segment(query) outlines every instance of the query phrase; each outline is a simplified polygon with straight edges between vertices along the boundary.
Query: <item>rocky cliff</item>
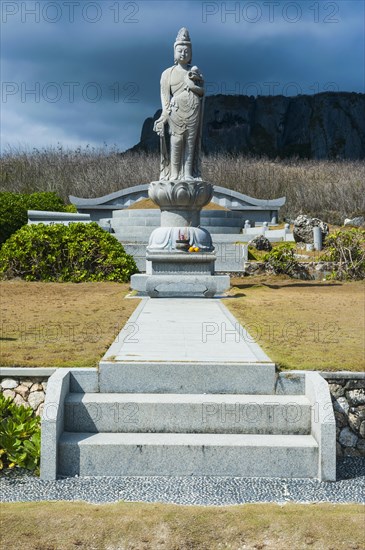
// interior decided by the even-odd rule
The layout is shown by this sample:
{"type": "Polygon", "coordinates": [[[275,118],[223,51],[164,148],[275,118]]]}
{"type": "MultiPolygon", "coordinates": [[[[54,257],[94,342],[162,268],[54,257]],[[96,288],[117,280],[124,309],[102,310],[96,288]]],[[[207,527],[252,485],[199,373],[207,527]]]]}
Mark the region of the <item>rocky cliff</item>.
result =
{"type": "MultiPolygon", "coordinates": [[[[225,95],[208,96],[205,101],[202,147],[205,153],[223,152],[285,157],[296,155],[304,158],[327,159],[365,159],[365,94],[341,92],[327,92],[314,95],[303,95],[294,97],[276,96],[263,96],[257,97],[225,95]]],[[[159,138],[153,131],[153,123],[160,115],[160,109],[153,118],[146,119],[143,125],[140,141],[132,150],[159,151],[159,138]]]]}

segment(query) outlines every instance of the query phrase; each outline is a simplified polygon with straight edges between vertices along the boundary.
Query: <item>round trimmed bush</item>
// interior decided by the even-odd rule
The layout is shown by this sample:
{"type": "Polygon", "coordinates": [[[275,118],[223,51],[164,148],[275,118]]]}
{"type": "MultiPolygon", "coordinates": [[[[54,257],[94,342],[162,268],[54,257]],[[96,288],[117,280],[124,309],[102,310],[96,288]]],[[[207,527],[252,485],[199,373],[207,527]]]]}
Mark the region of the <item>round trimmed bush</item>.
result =
{"type": "Polygon", "coordinates": [[[60,224],[51,225],[37,224],[24,226],[15,233],[5,242],[0,251],[0,275],[4,278],[10,278],[19,277],[28,281],[50,281],[65,282],[108,281],[125,282],[129,281],[131,275],[138,271],[133,257],[127,254],[121,244],[110,234],[99,227],[96,222],[90,223],[72,223],[68,226],[60,224]]]}
{"type": "Polygon", "coordinates": [[[55,192],[44,192],[28,194],[5,192],[0,192],[0,245],[8,239],[14,232],[27,223],[27,210],[59,211],[61,212],[66,211],[71,212],[76,210],[73,205],[65,205],[60,197],[55,192]]]}

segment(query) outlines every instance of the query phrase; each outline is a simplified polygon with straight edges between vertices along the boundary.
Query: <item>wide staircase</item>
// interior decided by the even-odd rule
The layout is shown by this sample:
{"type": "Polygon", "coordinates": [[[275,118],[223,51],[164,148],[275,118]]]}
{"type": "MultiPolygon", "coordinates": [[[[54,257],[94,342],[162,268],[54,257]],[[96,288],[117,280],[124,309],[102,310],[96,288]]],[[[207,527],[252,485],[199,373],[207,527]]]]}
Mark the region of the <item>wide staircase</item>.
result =
{"type": "Polygon", "coordinates": [[[309,478],[332,480],[336,478],[336,428],[330,395],[326,381],[316,372],[276,373],[275,365],[218,299],[162,299],[142,300],[99,364],[98,369],[59,369],[49,378],[42,424],[41,475],[42,479],[54,479],[58,476],[219,476],[309,478]]]}
{"type": "Polygon", "coordinates": [[[275,393],[274,384],[270,393],[260,394],[244,394],[244,386],[237,392],[237,382],[242,376],[243,365],[229,366],[221,365],[211,377],[207,364],[203,368],[179,365],[172,377],[165,365],[166,372],[158,371],[163,380],[156,378],[151,382],[151,365],[137,365],[139,383],[134,385],[131,380],[126,393],[108,391],[94,392],[68,391],[64,403],[64,427],[58,443],[58,475],[71,476],[188,476],[192,475],[261,477],[320,478],[320,441],[316,440],[312,424],[319,420],[314,417],[314,405],[306,395],[275,393]],[[140,382],[144,380],[148,381],[145,389],[140,382]],[[227,376],[231,383],[227,390],[227,376]]]}

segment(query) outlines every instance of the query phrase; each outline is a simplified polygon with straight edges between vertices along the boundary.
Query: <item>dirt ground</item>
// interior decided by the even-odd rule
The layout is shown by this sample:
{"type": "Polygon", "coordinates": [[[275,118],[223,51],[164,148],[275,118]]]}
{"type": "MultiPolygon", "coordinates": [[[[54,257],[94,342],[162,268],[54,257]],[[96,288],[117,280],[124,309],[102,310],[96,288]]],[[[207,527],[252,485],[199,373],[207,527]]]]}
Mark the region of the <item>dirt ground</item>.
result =
{"type": "MultiPolygon", "coordinates": [[[[254,338],[274,362],[284,369],[343,370],[361,371],[365,369],[365,312],[364,308],[365,286],[363,282],[345,283],[336,283],[325,281],[298,281],[282,277],[263,276],[259,277],[232,278],[229,298],[223,302],[245,327],[244,337],[254,338]]],[[[125,298],[129,291],[129,284],[105,283],[44,283],[13,281],[1,281],[0,286],[1,307],[0,366],[77,367],[95,366],[126,322],[138,304],[140,300],[125,298]]]]}
{"type": "Polygon", "coordinates": [[[92,367],[96,365],[126,322],[138,304],[139,299],[126,299],[129,289],[129,284],[107,283],[47,283],[12,281],[2,281],[0,285],[1,308],[0,359],[0,366],[41,367],[92,367]]]}
{"type": "Polygon", "coordinates": [[[282,550],[286,548],[294,550],[310,549],[317,550],[359,550],[364,548],[364,508],[359,505],[343,505],[321,504],[309,505],[289,504],[251,504],[227,507],[204,507],[120,502],[112,505],[92,505],[83,503],[43,502],[39,503],[20,503],[2,504],[1,514],[2,532],[2,547],[11,550],[67,550],[77,548],[91,550],[217,550],[227,549],[236,550],[259,549],[282,550]]]}
{"type": "Polygon", "coordinates": [[[300,281],[282,277],[263,276],[261,277],[231,278],[231,298],[223,302],[244,326],[251,337],[256,340],[274,362],[284,369],[341,370],[363,371],[365,367],[365,286],[363,281],[346,283],[323,281],[300,281]]]}

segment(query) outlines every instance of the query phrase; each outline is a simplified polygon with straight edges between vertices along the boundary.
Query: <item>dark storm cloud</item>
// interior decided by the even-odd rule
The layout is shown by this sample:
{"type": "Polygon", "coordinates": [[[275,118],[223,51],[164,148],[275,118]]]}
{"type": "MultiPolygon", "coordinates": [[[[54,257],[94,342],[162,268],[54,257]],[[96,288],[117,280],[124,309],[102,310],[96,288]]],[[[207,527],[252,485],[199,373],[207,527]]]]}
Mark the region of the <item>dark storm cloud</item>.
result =
{"type": "Polygon", "coordinates": [[[363,33],[364,3],[355,1],[319,2],[300,1],[288,2],[209,2],[159,1],[123,2],[110,1],[44,2],[2,2],[2,146],[19,143],[40,147],[60,142],[66,146],[116,144],[123,149],[134,145],[139,139],[142,122],[160,107],[159,80],[162,70],[173,64],[173,43],[178,29],[183,25],[189,28],[193,43],[193,62],[200,67],[206,80],[208,93],[286,94],[311,93],[328,89],[363,92],[364,75],[363,33]]]}

